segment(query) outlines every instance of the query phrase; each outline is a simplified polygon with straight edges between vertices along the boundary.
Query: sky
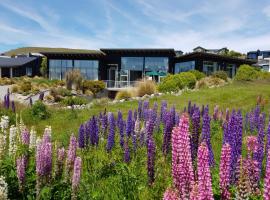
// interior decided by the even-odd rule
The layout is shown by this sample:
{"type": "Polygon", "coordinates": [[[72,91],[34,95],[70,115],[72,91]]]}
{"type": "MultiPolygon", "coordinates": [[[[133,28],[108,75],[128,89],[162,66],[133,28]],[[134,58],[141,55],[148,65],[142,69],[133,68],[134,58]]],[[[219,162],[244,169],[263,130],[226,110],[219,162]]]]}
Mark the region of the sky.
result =
{"type": "Polygon", "coordinates": [[[186,52],[191,52],[194,47],[201,46],[205,48],[220,48],[224,47],[245,53],[248,51],[257,49],[266,50],[270,50],[270,0],[224,0],[220,1],[216,0],[22,0],[0,0],[0,53],[17,47],[34,46],[75,48],[88,49],[111,48],[172,48],[186,52]]]}

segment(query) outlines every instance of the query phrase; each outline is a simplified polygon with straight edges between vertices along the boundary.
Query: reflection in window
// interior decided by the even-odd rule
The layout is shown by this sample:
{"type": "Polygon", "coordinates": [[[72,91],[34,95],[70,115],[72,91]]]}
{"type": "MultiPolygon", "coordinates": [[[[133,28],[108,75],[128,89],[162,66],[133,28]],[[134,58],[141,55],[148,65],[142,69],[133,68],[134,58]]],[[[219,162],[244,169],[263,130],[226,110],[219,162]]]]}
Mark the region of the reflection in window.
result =
{"type": "Polygon", "coordinates": [[[145,57],[145,71],[152,71],[167,72],[168,70],[168,57],[145,57]]]}
{"type": "Polygon", "coordinates": [[[32,67],[26,67],[26,75],[28,76],[32,76],[32,67]]]}
{"type": "Polygon", "coordinates": [[[218,62],[208,61],[203,61],[203,71],[206,75],[210,75],[214,72],[217,71],[218,66],[217,63],[218,62]]]}
{"type": "Polygon", "coordinates": [[[98,80],[98,68],[99,62],[96,60],[74,60],[74,69],[79,69],[82,75],[85,79],[96,80],[98,80]]]}
{"type": "Polygon", "coordinates": [[[121,69],[124,70],[141,71],[143,71],[144,58],[142,57],[122,57],[121,60],[121,69]]]}
{"type": "Polygon", "coordinates": [[[184,62],[176,63],[175,66],[175,73],[179,73],[188,71],[196,69],[195,68],[195,61],[186,61],[188,62],[184,62]]]}
{"type": "Polygon", "coordinates": [[[227,75],[231,78],[235,76],[235,68],[236,70],[235,64],[227,64],[226,69],[227,75]]]}

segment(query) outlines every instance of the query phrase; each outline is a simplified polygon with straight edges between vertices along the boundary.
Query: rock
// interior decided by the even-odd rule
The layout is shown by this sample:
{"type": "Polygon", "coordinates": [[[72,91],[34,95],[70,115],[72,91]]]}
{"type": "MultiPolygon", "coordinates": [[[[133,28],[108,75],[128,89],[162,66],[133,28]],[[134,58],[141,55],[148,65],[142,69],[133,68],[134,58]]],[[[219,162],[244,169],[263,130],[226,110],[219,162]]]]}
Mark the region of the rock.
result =
{"type": "Polygon", "coordinates": [[[121,103],[125,101],[125,99],[122,99],[118,101],[121,102],[121,103]]]}

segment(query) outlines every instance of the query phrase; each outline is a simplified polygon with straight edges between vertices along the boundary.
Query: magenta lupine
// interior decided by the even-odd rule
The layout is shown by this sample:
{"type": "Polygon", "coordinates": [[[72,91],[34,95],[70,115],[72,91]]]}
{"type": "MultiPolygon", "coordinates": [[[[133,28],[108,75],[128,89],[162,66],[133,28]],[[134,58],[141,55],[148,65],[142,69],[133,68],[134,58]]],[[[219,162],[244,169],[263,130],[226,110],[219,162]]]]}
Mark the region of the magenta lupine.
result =
{"type": "Polygon", "coordinates": [[[189,120],[187,114],[183,114],[180,119],[180,121],[179,126],[175,127],[172,132],[172,172],[174,184],[175,186],[178,190],[182,199],[189,199],[189,196],[194,184],[194,175],[192,163],[190,143],[189,132],[189,120]]]}
{"type": "Polygon", "coordinates": [[[147,163],[148,177],[148,181],[149,185],[152,185],[154,183],[155,177],[155,153],[156,149],[154,141],[152,137],[150,138],[149,139],[149,140],[147,144],[147,163]]]}
{"type": "Polygon", "coordinates": [[[128,113],[126,127],[126,133],[128,137],[130,137],[132,133],[133,123],[133,119],[132,110],[129,110],[128,113]]]}
{"type": "Polygon", "coordinates": [[[193,186],[192,190],[190,194],[190,200],[198,200],[199,198],[198,185],[196,182],[193,186]]]}
{"type": "Polygon", "coordinates": [[[81,124],[79,129],[78,136],[78,147],[81,148],[85,148],[86,146],[86,140],[85,125],[83,124],[81,124]]]}
{"type": "Polygon", "coordinates": [[[109,152],[111,152],[111,151],[115,144],[115,121],[113,113],[109,112],[111,113],[108,113],[109,128],[109,132],[107,142],[106,150],[109,152]]]}
{"type": "Polygon", "coordinates": [[[66,165],[67,171],[67,175],[70,175],[70,173],[74,164],[75,159],[76,157],[77,145],[77,141],[76,137],[72,134],[70,137],[69,145],[68,150],[66,162],[67,163],[66,165]]]}
{"type": "Polygon", "coordinates": [[[210,117],[208,113],[208,105],[205,109],[203,118],[202,129],[202,136],[201,141],[206,143],[209,151],[209,163],[212,168],[215,164],[214,156],[211,143],[211,139],[210,126],[210,121],[211,121],[210,117]]]}
{"type": "Polygon", "coordinates": [[[213,195],[212,187],[210,170],[209,163],[209,151],[207,146],[205,142],[203,142],[200,146],[198,150],[198,162],[197,166],[198,174],[198,188],[199,196],[198,200],[214,200],[213,195]]]}
{"type": "Polygon", "coordinates": [[[173,188],[170,188],[166,189],[166,190],[163,196],[163,200],[180,200],[180,198],[177,191],[172,189],[173,188]]]}
{"type": "Polygon", "coordinates": [[[193,114],[191,117],[192,124],[191,141],[191,154],[193,163],[194,163],[197,156],[198,147],[199,145],[200,129],[200,110],[199,108],[195,108],[193,114]]]}
{"type": "Polygon", "coordinates": [[[76,157],[75,161],[74,162],[73,174],[72,179],[72,199],[76,199],[76,193],[79,186],[81,175],[81,173],[82,161],[80,157],[76,157]]]}
{"type": "Polygon", "coordinates": [[[229,191],[230,177],[230,170],[231,152],[231,148],[229,144],[227,143],[223,145],[221,153],[220,168],[219,174],[220,180],[220,184],[219,184],[221,192],[221,199],[224,200],[230,200],[230,196],[231,196],[229,191]]]}
{"type": "Polygon", "coordinates": [[[264,195],[263,193],[264,200],[270,200],[270,151],[268,151],[267,158],[266,170],[265,174],[264,183],[264,195]]]}
{"type": "Polygon", "coordinates": [[[17,177],[19,181],[20,190],[22,190],[22,188],[24,184],[25,179],[26,167],[26,161],[27,163],[25,155],[20,156],[18,159],[17,157],[16,164],[17,177]]]}
{"type": "Polygon", "coordinates": [[[27,129],[23,130],[23,132],[21,134],[21,138],[22,144],[27,145],[31,144],[30,143],[30,134],[28,130],[27,129]]]}

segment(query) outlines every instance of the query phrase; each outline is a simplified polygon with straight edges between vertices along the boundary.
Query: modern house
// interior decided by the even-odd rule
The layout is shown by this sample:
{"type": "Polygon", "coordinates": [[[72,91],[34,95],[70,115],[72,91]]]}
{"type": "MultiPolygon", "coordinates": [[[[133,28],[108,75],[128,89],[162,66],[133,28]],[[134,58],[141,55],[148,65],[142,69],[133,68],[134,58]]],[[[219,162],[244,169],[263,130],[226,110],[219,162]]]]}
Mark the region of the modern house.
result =
{"type": "MultiPolygon", "coordinates": [[[[234,76],[238,67],[242,64],[255,64],[256,62],[250,59],[235,58],[224,55],[224,52],[228,51],[227,48],[217,49],[207,49],[200,47],[196,47],[192,53],[183,54],[182,51],[171,49],[149,49],[131,49],[127,48],[123,49],[117,49],[105,48],[98,50],[65,49],[47,48],[34,48],[35,52],[47,57],[48,77],[51,79],[64,79],[65,73],[70,70],[75,69],[79,69],[84,77],[84,78],[92,80],[102,80],[107,83],[107,87],[118,88],[124,87],[132,85],[136,81],[145,77],[150,78],[158,82],[161,77],[165,76],[169,73],[179,73],[195,69],[203,72],[208,75],[216,71],[221,70],[227,71],[228,75],[232,77],[234,76]]],[[[38,72],[32,69],[32,76],[40,72],[38,72]]],[[[23,53],[27,53],[27,48],[23,48],[23,53]]],[[[34,49],[30,47],[29,52],[34,49]]],[[[20,52],[17,48],[16,53],[20,52]]],[[[15,53],[11,51],[8,54],[15,53]]]]}
{"type": "Polygon", "coordinates": [[[41,61],[40,57],[38,57],[29,55],[27,56],[10,57],[4,56],[0,56],[0,78],[3,77],[10,77],[8,78],[23,76],[27,76],[31,77],[36,75],[40,75],[39,68],[41,61]]]}
{"type": "Polygon", "coordinates": [[[257,63],[253,65],[259,67],[262,69],[262,70],[270,72],[270,50],[264,51],[256,50],[258,51],[251,51],[247,53],[247,58],[249,59],[253,59],[257,60],[257,63]]]}

